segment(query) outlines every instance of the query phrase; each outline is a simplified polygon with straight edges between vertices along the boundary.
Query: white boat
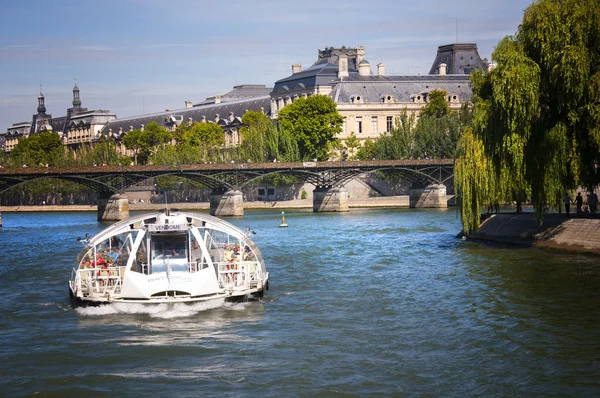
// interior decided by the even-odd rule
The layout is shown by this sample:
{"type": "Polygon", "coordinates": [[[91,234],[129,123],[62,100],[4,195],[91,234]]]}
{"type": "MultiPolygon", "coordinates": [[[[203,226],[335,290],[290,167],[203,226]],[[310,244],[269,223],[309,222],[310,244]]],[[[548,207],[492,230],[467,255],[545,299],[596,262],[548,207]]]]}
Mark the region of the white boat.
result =
{"type": "Polygon", "coordinates": [[[127,303],[189,303],[216,299],[237,300],[262,297],[269,284],[269,276],[259,249],[245,233],[226,221],[206,214],[174,210],[134,216],[114,224],[91,238],[79,255],[69,283],[70,296],[76,305],[91,305],[120,302],[127,303]]]}

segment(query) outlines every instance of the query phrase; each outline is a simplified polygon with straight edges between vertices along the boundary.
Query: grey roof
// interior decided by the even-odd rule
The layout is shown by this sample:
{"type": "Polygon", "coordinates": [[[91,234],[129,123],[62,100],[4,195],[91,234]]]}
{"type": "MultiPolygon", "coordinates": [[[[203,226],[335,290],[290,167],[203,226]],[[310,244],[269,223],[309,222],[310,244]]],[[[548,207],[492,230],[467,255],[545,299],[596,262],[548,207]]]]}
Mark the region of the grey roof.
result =
{"type": "MultiPolygon", "coordinates": [[[[101,132],[105,133],[112,129],[112,133],[118,133],[121,128],[123,132],[129,131],[131,125],[135,129],[139,129],[142,124],[146,125],[152,122],[156,122],[160,125],[165,127],[169,125],[169,116],[174,116],[181,117],[181,121],[187,121],[191,118],[195,122],[201,122],[204,118],[208,121],[216,121],[217,114],[222,123],[226,123],[231,113],[237,118],[241,118],[247,110],[254,111],[259,111],[264,110],[265,114],[270,114],[270,97],[268,95],[250,99],[234,101],[216,104],[211,104],[180,109],[145,115],[141,115],[125,118],[115,119],[104,126],[101,132]]],[[[234,119],[235,123],[239,123],[239,119],[234,119]]]]}
{"type": "Polygon", "coordinates": [[[449,93],[458,95],[461,101],[470,100],[472,94],[468,75],[447,75],[443,76],[437,75],[397,76],[381,76],[377,75],[361,76],[356,73],[351,73],[349,77],[345,78],[335,85],[330,95],[337,104],[352,103],[352,98],[359,95],[364,103],[381,103],[384,98],[391,94],[394,102],[411,102],[412,96],[416,94],[424,94],[439,88],[449,93]]]}
{"type": "Polygon", "coordinates": [[[320,85],[331,85],[334,80],[337,79],[338,65],[322,61],[324,62],[318,62],[306,69],[285,78],[278,80],[274,85],[272,93],[276,94],[282,91],[290,91],[295,89],[300,84],[304,85],[304,87],[312,87],[320,85]]]}
{"type": "Polygon", "coordinates": [[[207,99],[196,104],[193,106],[197,106],[215,103],[215,97],[219,97],[221,102],[226,102],[254,98],[269,95],[272,88],[265,85],[245,84],[243,85],[238,85],[233,87],[233,89],[225,93],[207,98],[207,99]]]}
{"type": "Polygon", "coordinates": [[[439,73],[439,65],[444,62],[447,66],[447,74],[470,74],[471,70],[476,69],[481,69],[487,72],[488,64],[482,60],[478,52],[476,43],[456,43],[454,44],[439,46],[436,57],[430,70],[429,74],[435,74],[439,73]]]}

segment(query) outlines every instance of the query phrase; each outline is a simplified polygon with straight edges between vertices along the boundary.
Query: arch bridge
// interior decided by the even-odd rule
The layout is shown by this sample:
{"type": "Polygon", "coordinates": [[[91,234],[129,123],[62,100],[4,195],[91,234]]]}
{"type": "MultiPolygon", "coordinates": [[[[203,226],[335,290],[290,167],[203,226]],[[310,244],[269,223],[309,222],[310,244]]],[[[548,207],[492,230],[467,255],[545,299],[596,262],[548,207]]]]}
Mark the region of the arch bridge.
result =
{"type": "Polygon", "coordinates": [[[0,169],[0,194],[15,186],[43,178],[54,178],[84,185],[99,194],[99,219],[106,220],[123,219],[128,212],[125,191],[152,178],[164,176],[174,176],[186,178],[200,183],[212,190],[211,203],[211,214],[223,216],[236,215],[243,215],[243,202],[240,190],[258,179],[275,173],[291,176],[315,186],[313,207],[313,211],[347,211],[347,194],[343,185],[361,174],[378,171],[393,173],[397,178],[407,180],[415,187],[422,190],[426,197],[417,199],[417,207],[445,207],[445,184],[453,178],[453,161],[449,159],[434,159],[430,160],[391,160],[357,161],[241,163],[166,165],[70,167],[66,168],[8,168],[0,169]]]}

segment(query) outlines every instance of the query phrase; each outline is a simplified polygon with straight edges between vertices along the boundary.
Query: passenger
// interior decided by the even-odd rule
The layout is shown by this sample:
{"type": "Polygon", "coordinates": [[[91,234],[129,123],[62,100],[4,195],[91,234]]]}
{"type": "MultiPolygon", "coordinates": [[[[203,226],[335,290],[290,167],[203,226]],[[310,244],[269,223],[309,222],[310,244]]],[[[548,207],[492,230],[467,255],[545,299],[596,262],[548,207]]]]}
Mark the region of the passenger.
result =
{"type": "Polygon", "coordinates": [[[110,253],[107,255],[113,260],[110,262],[115,263],[117,262],[118,254],[116,248],[112,247],[110,253]]]}
{"type": "Polygon", "coordinates": [[[81,262],[80,267],[80,269],[83,269],[92,268],[89,257],[88,259],[86,256],[81,262]]]}
{"type": "Polygon", "coordinates": [[[237,242],[234,246],[234,254],[239,255],[240,253],[240,246],[237,242]]]}
{"type": "Polygon", "coordinates": [[[230,247],[229,245],[225,245],[224,257],[227,262],[231,261],[233,256],[233,251],[230,247]]]}

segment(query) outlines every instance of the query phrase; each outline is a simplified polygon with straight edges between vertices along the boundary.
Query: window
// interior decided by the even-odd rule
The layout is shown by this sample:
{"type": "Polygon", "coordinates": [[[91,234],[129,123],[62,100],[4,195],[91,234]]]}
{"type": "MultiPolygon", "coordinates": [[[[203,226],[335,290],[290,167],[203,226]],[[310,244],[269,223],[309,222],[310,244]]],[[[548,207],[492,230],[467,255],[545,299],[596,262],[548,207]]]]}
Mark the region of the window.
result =
{"type": "Polygon", "coordinates": [[[372,129],[372,133],[376,134],[378,130],[378,125],[377,127],[378,121],[378,117],[376,116],[372,116],[371,119],[372,129]]]}
{"type": "Polygon", "coordinates": [[[356,117],[356,128],[358,134],[362,133],[362,117],[356,117]]]}
{"type": "Polygon", "coordinates": [[[346,132],[346,117],[344,117],[343,120],[342,130],[342,134],[345,134],[346,132]]]}
{"type": "Polygon", "coordinates": [[[259,188],[258,191],[258,195],[262,195],[261,196],[265,195],[265,189],[261,188],[259,188]]]}
{"type": "Polygon", "coordinates": [[[392,116],[387,116],[386,119],[386,130],[389,134],[392,130],[393,126],[393,120],[392,116]]]}

